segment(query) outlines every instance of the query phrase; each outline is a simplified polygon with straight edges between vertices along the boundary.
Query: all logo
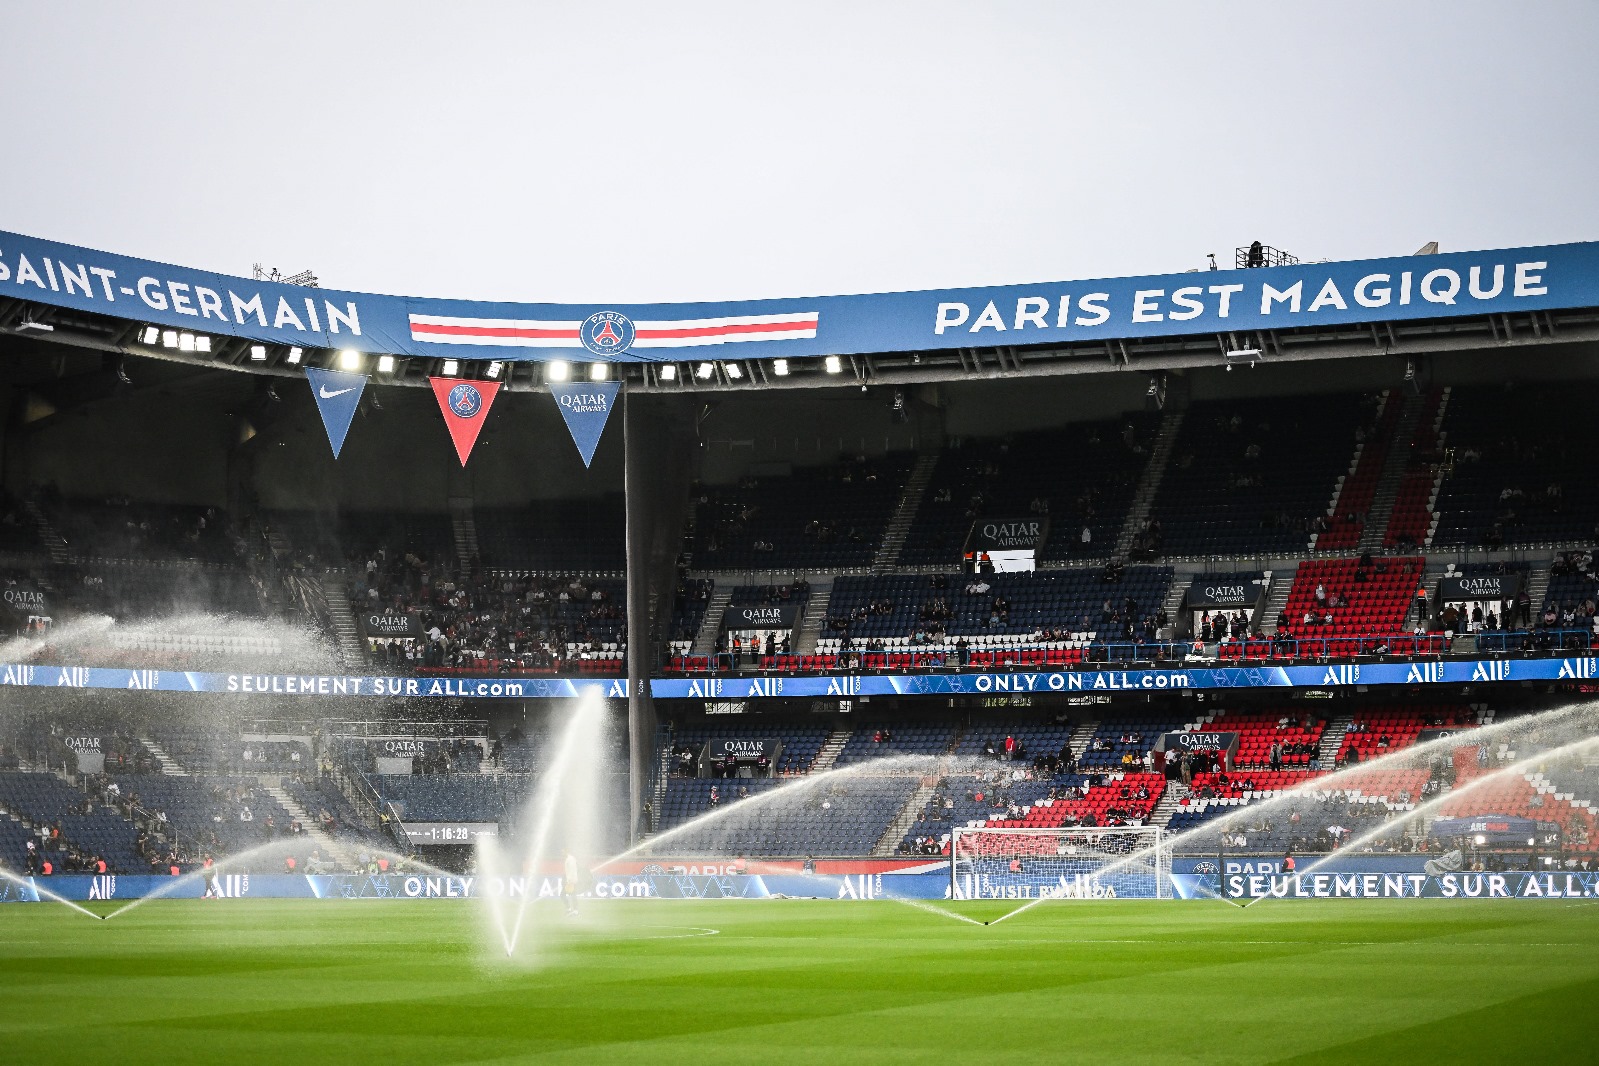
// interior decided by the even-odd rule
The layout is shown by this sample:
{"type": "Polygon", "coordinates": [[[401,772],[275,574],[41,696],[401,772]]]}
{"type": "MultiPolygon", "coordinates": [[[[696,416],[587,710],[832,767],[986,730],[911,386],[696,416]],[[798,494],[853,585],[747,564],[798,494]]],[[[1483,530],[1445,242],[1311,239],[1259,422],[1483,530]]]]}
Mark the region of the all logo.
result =
{"type": "Polygon", "coordinates": [[[460,383],[451,389],[448,396],[448,404],[452,413],[462,418],[472,418],[481,410],[483,402],[481,394],[475,386],[467,383],[460,383]]]}
{"type": "Polygon", "coordinates": [[[92,878],[89,887],[88,900],[109,900],[114,898],[116,889],[116,877],[112,875],[102,875],[92,878]]]}
{"type": "Polygon", "coordinates": [[[633,323],[621,313],[606,311],[589,316],[582,324],[579,331],[579,337],[583,346],[592,352],[604,356],[616,356],[628,350],[636,338],[636,331],[633,323]]]}
{"type": "Polygon", "coordinates": [[[241,898],[249,894],[250,884],[248,874],[228,874],[215,877],[217,895],[222,898],[241,898]]]}

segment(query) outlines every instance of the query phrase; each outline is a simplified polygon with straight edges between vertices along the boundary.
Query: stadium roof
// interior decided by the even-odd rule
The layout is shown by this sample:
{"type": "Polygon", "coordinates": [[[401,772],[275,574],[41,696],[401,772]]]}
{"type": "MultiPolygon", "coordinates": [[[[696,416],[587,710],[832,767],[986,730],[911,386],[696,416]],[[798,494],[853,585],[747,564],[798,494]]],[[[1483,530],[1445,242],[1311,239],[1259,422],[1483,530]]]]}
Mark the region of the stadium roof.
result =
{"type": "Polygon", "coordinates": [[[973,380],[1131,369],[1153,371],[1248,362],[1420,354],[1599,340],[1599,243],[1593,243],[1124,278],[898,293],[687,304],[564,304],[492,302],[354,293],[216,274],[0,232],[0,332],[113,353],[163,358],[253,372],[299,375],[308,365],[377,371],[379,382],[422,385],[429,375],[496,378],[527,388],[589,374],[576,363],[645,391],[739,389],[973,380]]]}

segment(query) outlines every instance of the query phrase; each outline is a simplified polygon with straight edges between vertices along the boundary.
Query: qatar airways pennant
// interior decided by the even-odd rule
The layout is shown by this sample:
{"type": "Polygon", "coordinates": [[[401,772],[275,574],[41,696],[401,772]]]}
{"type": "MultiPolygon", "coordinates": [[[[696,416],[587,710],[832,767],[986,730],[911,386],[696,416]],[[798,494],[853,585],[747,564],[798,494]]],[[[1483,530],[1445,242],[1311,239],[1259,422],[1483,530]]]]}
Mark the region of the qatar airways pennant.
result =
{"type": "Polygon", "coordinates": [[[338,458],[368,378],[364,375],[344,373],[306,367],[306,373],[335,458],[338,458]]]}
{"type": "Polygon", "coordinates": [[[550,391],[558,406],[586,467],[589,467],[620,388],[620,381],[588,384],[550,384],[550,391]]]}
{"type": "Polygon", "coordinates": [[[429,377],[462,466],[466,464],[497,393],[500,382],[464,381],[449,378],[429,377]]]}

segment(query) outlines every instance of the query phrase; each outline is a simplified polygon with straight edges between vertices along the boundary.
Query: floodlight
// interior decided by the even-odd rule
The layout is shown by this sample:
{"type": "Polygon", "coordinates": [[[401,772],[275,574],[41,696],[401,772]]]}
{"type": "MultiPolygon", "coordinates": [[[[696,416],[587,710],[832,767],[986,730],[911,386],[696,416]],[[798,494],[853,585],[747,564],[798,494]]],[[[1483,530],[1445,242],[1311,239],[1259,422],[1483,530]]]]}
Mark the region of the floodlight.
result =
{"type": "Polygon", "coordinates": [[[250,349],[250,359],[255,362],[261,362],[265,361],[267,353],[264,345],[253,345],[250,349]]]}
{"type": "Polygon", "coordinates": [[[153,346],[158,343],[160,336],[160,330],[154,326],[148,326],[142,331],[141,341],[146,345],[153,346]]]}
{"type": "Polygon", "coordinates": [[[291,365],[299,365],[302,359],[303,351],[300,347],[291,347],[286,358],[287,363],[291,365]]]}
{"type": "Polygon", "coordinates": [[[212,349],[212,343],[211,338],[207,335],[197,335],[195,339],[195,350],[202,353],[209,353],[212,349]]]}
{"type": "Polygon", "coordinates": [[[161,342],[163,347],[170,348],[177,348],[179,344],[178,332],[174,330],[164,330],[161,335],[161,342]]]}
{"type": "Polygon", "coordinates": [[[342,370],[351,371],[359,370],[361,366],[361,353],[352,349],[344,349],[339,354],[339,365],[342,370]]]}
{"type": "Polygon", "coordinates": [[[780,377],[789,375],[789,364],[787,359],[783,358],[779,358],[773,361],[773,371],[775,375],[780,377]]]}
{"type": "Polygon", "coordinates": [[[564,382],[570,379],[571,366],[566,360],[553,360],[546,364],[545,376],[547,381],[554,382],[564,382]]]}
{"type": "Polygon", "coordinates": [[[380,356],[377,362],[377,370],[381,373],[392,373],[395,368],[395,360],[393,355],[385,354],[380,356]]]}
{"type": "Polygon", "coordinates": [[[824,361],[824,368],[827,373],[832,374],[837,374],[842,372],[842,363],[840,357],[836,355],[827,355],[824,361]]]}
{"type": "Polygon", "coordinates": [[[730,380],[739,380],[742,376],[742,371],[741,366],[737,363],[725,363],[723,366],[724,371],[730,380]]]}
{"type": "Polygon", "coordinates": [[[590,365],[589,370],[589,379],[594,382],[602,382],[608,380],[609,376],[609,364],[597,362],[590,365]]]}
{"type": "Polygon", "coordinates": [[[498,379],[503,370],[504,366],[503,361],[495,360],[490,362],[486,370],[486,377],[490,379],[498,379]]]}
{"type": "Polygon", "coordinates": [[[442,364],[441,373],[445,376],[455,376],[459,370],[459,362],[455,359],[445,359],[442,364]]]}
{"type": "Polygon", "coordinates": [[[196,339],[193,334],[185,332],[179,334],[177,348],[183,352],[194,352],[196,345],[195,343],[196,339]]]}
{"type": "Polygon", "coordinates": [[[658,374],[660,380],[667,381],[672,381],[676,380],[677,374],[677,367],[673,364],[666,364],[659,367],[658,374]]]}
{"type": "Polygon", "coordinates": [[[706,380],[712,377],[715,368],[713,363],[708,361],[699,363],[696,372],[696,376],[702,380],[706,380]]]}

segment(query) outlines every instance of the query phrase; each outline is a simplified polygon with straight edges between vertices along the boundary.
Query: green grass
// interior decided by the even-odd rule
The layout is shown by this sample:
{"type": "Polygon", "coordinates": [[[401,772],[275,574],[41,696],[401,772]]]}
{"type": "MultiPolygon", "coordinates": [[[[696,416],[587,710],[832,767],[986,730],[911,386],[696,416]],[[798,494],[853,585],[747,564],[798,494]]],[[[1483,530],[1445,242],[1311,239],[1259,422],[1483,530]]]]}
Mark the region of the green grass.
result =
{"type": "MultiPolygon", "coordinates": [[[[891,902],[752,901],[591,903],[574,925],[542,910],[532,932],[544,942],[535,959],[512,963],[488,948],[495,938],[479,905],[460,901],[290,901],[152,902],[102,924],[54,905],[5,905],[0,915],[0,1062],[231,1063],[667,1062],[1000,1061],[1165,1062],[1594,1061],[1593,1003],[1599,992],[1599,905],[1504,901],[1269,901],[1243,911],[1218,903],[1063,902],[1039,906],[997,926],[972,925],[891,902]]],[[[1004,913],[1007,905],[973,903],[964,912],[984,919],[1004,913]]]]}

